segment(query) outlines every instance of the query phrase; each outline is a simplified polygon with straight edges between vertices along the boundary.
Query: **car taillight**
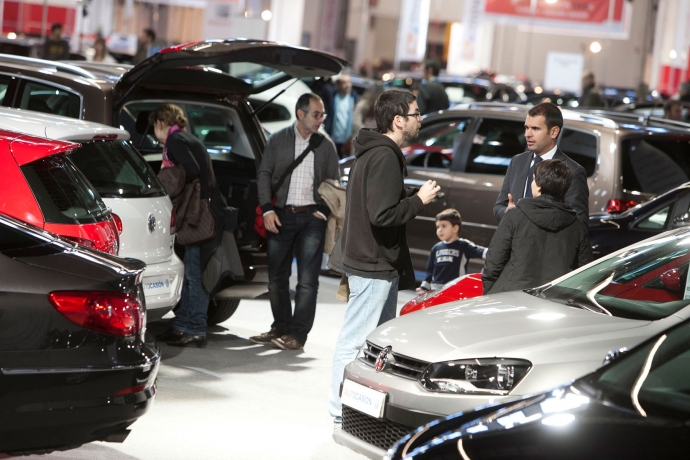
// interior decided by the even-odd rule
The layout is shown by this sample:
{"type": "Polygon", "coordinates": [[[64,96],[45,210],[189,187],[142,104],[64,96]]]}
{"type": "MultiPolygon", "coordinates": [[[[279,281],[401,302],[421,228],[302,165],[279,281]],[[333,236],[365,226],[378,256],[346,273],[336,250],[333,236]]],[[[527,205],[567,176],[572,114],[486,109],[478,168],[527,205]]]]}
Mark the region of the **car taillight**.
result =
{"type": "Polygon", "coordinates": [[[95,244],[95,243],[89,240],[81,238],[68,236],[60,236],[65,239],[76,243],[83,246],[87,247],[91,249],[98,249],[95,244]]]}
{"type": "Polygon", "coordinates": [[[613,214],[620,213],[635,206],[640,203],[631,200],[627,201],[619,199],[610,199],[607,203],[606,208],[606,212],[613,214]]]}
{"type": "Polygon", "coordinates": [[[54,307],[69,320],[85,328],[96,331],[118,336],[132,336],[138,334],[144,326],[145,318],[145,311],[139,299],[133,295],[114,292],[100,291],[57,291],[49,294],[49,300],[54,307]]]}
{"type": "Polygon", "coordinates": [[[170,233],[171,235],[175,234],[176,230],[176,213],[174,209],[173,209],[171,214],[170,229],[170,233]]]}
{"type": "Polygon", "coordinates": [[[116,214],[115,213],[111,213],[113,219],[119,235],[120,233],[121,235],[123,228],[123,226],[121,218],[116,214]]]}

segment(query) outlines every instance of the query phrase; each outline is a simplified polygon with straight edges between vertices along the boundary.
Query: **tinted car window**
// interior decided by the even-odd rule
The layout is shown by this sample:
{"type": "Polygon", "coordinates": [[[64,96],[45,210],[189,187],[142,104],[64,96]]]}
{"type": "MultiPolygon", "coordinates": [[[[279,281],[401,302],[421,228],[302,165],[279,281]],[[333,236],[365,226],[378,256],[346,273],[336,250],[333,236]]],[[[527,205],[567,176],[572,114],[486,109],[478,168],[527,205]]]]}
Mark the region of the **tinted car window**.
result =
{"type": "MultiPolygon", "coordinates": [[[[256,115],[261,123],[270,122],[287,121],[291,119],[291,115],[288,109],[284,106],[274,103],[270,103],[256,115]]],[[[254,99],[248,99],[254,111],[255,110],[262,106],[266,102],[254,99]]]]}
{"type": "Polygon", "coordinates": [[[448,82],[443,82],[445,90],[451,104],[478,102],[483,102],[487,101],[488,88],[480,85],[448,82]]]}
{"type": "Polygon", "coordinates": [[[559,140],[559,148],[568,156],[582,166],[583,166],[588,177],[593,175],[596,167],[598,150],[598,141],[596,136],[591,134],[564,128],[559,140]]]}
{"type": "Polygon", "coordinates": [[[0,105],[4,105],[4,103],[6,92],[9,86],[12,79],[10,76],[2,75],[0,75],[0,105]]]}
{"type": "Polygon", "coordinates": [[[646,218],[637,224],[637,228],[646,229],[650,229],[659,230],[665,228],[668,218],[670,209],[670,205],[669,205],[656,212],[650,216],[646,218]]]}
{"type": "Polygon", "coordinates": [[[658,194],[665,192],[688,181],[690,176],[690,137],[674,136],[647,136],[638,138],[626,139],[622,142],[622,151],[623,187],[627,190],[658,194]]]}
{"type": "Polygon", "coordinates": [[[24,81],[19,91],[20,97],[19,108],[45,113],[59,115],[74,118],[80,118],[80,98],[75,94],[52,86],[30,81],[24,81]]]}
{"type": "Polygon", "coordinates": [[[455,120],[445,121],[426,126],[420,130],[418,137],[414,140],[407,143],[402,147],[409,147],[407,162],[409,166],[449,169],[452,161],[453,153],[458,147],[469,122],[469,119],[453,119],[455,120]]]}
{"type": "Polygon", "coordinates": [[[219,151],[213,151],[209,150],[209,153],[221,153],[220,150],[230,151],[232,148],[232,142],[228,130],[233,128],[233,124],[227,110],[217,107],[202,105],[186,105],[189,126],[188,130],[198,138],[208,148],[210,147],[219,151]]]}
{"type": "Polygon", "coordinates": [[[35,196],[46,222],[61,224],[80,224],[100,222],[106,219],[108,215],[107,208],[95,190],[81,172],[63,154],[46,158],[24,165],[21,169],[35,196]]]}
{"type": "Polygon", "coordinates": [[[474,137],[471,150],[465,172],[474,173],[504,175],[513,156],[526,151],[526,143],[524,135],[524,122],[520,122],[497,119],[484,119],[474,137]]]}
{"type": "Polygon", "coordinates": [[[150,166],[128,142],[118,141],[97,142],[85,143],[71,154],[71,159],[84,174],[102,197],[117,198],[135,198],[149,196],[164,196],[165,192],[150,166]]]}

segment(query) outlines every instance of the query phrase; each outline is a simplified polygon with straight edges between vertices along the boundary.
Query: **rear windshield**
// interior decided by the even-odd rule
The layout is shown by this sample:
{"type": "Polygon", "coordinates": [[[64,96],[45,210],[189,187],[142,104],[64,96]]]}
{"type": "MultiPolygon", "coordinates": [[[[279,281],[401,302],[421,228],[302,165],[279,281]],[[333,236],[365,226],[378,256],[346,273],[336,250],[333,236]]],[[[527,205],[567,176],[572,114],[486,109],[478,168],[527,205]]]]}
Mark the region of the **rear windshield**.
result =
{"type": "Polygon", "coordinates": [[[24,165],[21,169],[35,196],[46,222],[61,224],[81,224],[101,222],[107,219],[110,213],[97,192],[84,176],[65,155],[55,155],[24,165]]]}
{"type": "Polygon", "coordinates": [[[144,159],[132,146],[128,141],[98,141],[84,144],[71,154],[71,159],[96,189],[102,198],[134,198],[164,196],[165,192],[152,169],[144,159]]]}
{"type": "Polygon", "coordinates": [[[647,136],[636,138],[630,138],[622,141],[622,149],[623,185],[626,190],[657,194],[663,193],[688,181],[690,176],[690,137],[684,136],[647,136]]]}

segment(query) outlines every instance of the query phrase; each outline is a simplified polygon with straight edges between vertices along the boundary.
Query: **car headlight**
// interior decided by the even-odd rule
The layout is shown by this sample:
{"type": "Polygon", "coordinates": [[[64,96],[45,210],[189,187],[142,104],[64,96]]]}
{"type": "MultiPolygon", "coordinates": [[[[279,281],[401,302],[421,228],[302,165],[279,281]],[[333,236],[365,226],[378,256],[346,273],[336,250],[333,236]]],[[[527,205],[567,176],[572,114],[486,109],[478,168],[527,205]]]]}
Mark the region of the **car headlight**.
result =
{"type": "Polygon", "coordinates": [[[425,389],[435,392],[457,394],[480,394],[507,395],[526,376],[532,365],[529,361],[516,359],[491,358],[487,359],[479,359],[457,360],[431,364],[418,380],[425,389]]]}

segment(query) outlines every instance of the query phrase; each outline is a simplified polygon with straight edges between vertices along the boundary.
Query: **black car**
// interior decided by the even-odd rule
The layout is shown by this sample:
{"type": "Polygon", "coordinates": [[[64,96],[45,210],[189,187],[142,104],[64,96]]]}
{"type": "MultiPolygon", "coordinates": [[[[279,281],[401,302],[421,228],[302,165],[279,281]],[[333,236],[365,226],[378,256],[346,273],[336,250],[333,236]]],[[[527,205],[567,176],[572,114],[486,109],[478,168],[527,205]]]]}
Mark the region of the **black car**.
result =
{"type": "Polygon", "coordinates": [[[69,449],[95,440],[122,442],[129,433],[128,427],[148,411],[156,392],[156,379],[159,363],[159,351],[154,342],[145,341],[146,309],[140,277],[146,265],[136,259],[123,259],[82,247],[37,228],[6,216],[0,215],[0,315],[0,453],[14,454],[69,449]]]}
{"type": "MultiPolygon", "coordinates": [[[[648,201],[618,214],[607,214],[591,215],[588,222],[590,242],[592,246],[593,257],[598,258],[637,242],[675,228],[690,226],[690,181],[648,201]]],[[[625,207],[626,203],[621,203],[620,207],[625,207]]]]}
{"type": "Polygon", "coordinates": [[[409,459],[478,460],[499,458],[508,460],[535,459],[687,459],[690,443],[690,320],[686,320],[646,341],[620,357],[622,350],[610,354],[604,361],[609,363],[593,373],[547,392],[494,406],[483,407],[471,412],[456,414],[428,424],[401,439],[387,454],[387,460],[409,459]]]}

